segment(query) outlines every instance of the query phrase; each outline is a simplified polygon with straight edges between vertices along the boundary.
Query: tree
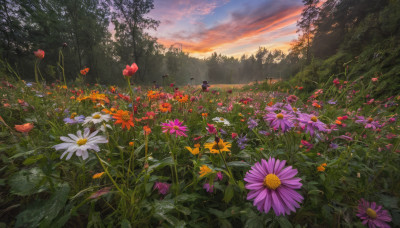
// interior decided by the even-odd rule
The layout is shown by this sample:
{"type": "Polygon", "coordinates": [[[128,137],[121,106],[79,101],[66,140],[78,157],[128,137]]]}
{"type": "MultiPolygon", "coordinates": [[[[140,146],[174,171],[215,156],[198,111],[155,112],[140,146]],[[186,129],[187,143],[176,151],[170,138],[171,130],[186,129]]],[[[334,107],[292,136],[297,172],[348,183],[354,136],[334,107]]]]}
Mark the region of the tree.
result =
{"type": "Polygon", "coordinates": [[[309,64],[310,62],[310,40],[311,40],[314,33],[314,24],[317,18],[319,13],[319,9],[317,6],[319,2],[319,0],[302,0],[305,6],[301,14],[301,18],[297,23],[298,28],[299,26],[299,30],[302,34],[300,35],[303,36],[306,43],[305,47],[306,49],[306,63],[309,64]]]}
{"type": "MultiPolygon", "coordinates": [[[[108,0],[109,3],[115,11],[112,14],[112,21],[115,27],[116,50],[121,62],[129,63],[133,61],[139,65],[145,65],[147,64],[142,64],[143,58],[146,52],[146,43],[151,41],[150,36],[143,31],[146,29],[156,29],[160,22],[144,16],[154,8],[153,0],[108,0]]],[[[142,73],[143,69],[139,67],[138,76],[143,81],[144,74],[142,73]]]]}

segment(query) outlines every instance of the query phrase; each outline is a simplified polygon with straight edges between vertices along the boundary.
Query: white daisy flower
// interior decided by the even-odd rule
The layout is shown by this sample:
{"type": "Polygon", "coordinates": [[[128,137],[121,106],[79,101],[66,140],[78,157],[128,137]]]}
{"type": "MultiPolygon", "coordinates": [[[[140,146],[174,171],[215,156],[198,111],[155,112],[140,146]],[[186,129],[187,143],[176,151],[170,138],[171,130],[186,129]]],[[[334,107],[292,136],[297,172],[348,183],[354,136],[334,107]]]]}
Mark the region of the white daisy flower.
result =
{"type": "Polygon", "coordinates": [[[92,114],[92,115],[85,118],[83,125],[85,125],[91,122],[94,124],[100,123],[104,121],[107,122],[111,119],[111,116],[107,114],[101,114],[100,112],[96,112],[92,114]]]}
{"type": "Polygon", "coordinates": [[[97,144],[102,143],[108,143],[108,140],[103,136],[97,136],[98,130],[90,134],[89,128],[85,128],[83,136],[81,130],[77,130],[77,135],[72,134],[68,134],[69,137],[61,136],[60,139],[65,142],[54,146],[53,147],[54,149],[59,150],[65,150],[63,154],[61,155],[60,160],[68,153],[66,160],[69,160],[76,151],[76,156],[80,157],[84,160],[88,158],[88,154],[87,150],[89,149],[93,150],[97,152],[101,150],[97,144]]]}
{"type": "Polygon", "coordinates": [[[230,122],[224,118],[222,117],[216,117],[212,119],[214,121],[218,123],[222,123],[227,126],[230,126],[230,122]]]}

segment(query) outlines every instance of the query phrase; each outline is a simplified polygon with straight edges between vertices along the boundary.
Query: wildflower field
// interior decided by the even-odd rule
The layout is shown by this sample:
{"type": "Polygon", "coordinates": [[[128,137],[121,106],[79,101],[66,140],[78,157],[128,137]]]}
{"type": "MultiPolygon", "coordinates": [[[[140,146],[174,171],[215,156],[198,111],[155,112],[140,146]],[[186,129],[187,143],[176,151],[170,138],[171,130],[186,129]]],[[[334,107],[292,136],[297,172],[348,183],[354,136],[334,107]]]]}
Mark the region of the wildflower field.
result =
{"type": "MultiPolygon", "coordinates": [[[[90,76],[90,68],[84,68],[78,81],[68,83],[61,81],[44,83],[36,71],[36,82],[26,82],[10,75],[4,76],[1,83],[0,132],[1,165],[0,170],[1,200],[0,227],[365,227],[400,227],[399,195],[400,191],[399,152],[399,110],[400,94],[389,94],[385,97],[374,97],[374,92],[379,84],[379,78],[360,77],[352,82],[333,77],[310,93],[303,90],[303,85],[291,85],[283,81],[271,85],[266,81],[231,90],[206,85],[177,87],[173,85],[161,87],[141,86],[130,82],[138,67],[134,64],[125,68],[121,76],[128,80],[125,88],[85,83],[85,78],[90,76]]],[[[36,53],[39,60],[45,53],[36,53]]]]}

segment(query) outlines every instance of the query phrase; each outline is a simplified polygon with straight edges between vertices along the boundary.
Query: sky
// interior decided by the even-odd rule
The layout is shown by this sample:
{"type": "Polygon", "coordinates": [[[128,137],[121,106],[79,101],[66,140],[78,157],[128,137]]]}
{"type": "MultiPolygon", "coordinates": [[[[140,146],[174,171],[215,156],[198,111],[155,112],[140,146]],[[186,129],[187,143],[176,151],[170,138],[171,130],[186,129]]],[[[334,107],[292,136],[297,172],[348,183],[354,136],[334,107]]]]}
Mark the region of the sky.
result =
{"type": "Polygon", "coordinates": [[[240,58],[243,54],[250,55],[256,52],[259,47],[265,47],[271,50],[278,49],[287,52],[290,47],[290,43],[298,37],[296,33],[296,24],[299,19],[303,6],[301,0],[154,0],[154,8],[148,15],[148,16],[161,22],[156,31],[149,31],[150,34],[158,39],[158,42],[168,48],[172,45],[177,43],[182,44],[183,51],[190,53],[190,56],[201,58],[205,58],[210,56],[214,52],[220,53],[224,55],[240,58]]]}

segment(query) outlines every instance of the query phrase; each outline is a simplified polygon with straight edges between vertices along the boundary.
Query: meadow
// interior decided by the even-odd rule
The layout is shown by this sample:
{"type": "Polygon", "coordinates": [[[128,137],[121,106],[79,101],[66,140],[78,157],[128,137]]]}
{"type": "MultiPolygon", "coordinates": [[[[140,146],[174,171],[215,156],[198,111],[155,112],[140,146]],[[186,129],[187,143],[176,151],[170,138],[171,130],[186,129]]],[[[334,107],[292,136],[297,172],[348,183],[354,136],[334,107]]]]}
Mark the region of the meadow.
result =
{"type": "Polygon", "coordinates": [[[36,82],[26,82],[11,74],[4,74],[1,85],[0,136],[1,165],[0,170],[1,199],[0,227],[365,227],[400,227],[400,211],[398,204],[400,190],[399,159],[400,146],[399,109],[400,93],[374,97],[381,78],[361,77],[350,81],[332,76],[312,92],[304,91],[302,85],[293,85],[283,81],[270,84],[266,81],[232,88],[228,86],[177,86],[173,84],[158,88],[131,83],[137,69],[135,64],[126,68],[120,76],[127,80],[125,88],[96,84],[88,84],[84,81],[90,76],[90,68],[81,70],[78,80],[68,83],[64,80],[45,83],[36,71],[36,82]]]}

